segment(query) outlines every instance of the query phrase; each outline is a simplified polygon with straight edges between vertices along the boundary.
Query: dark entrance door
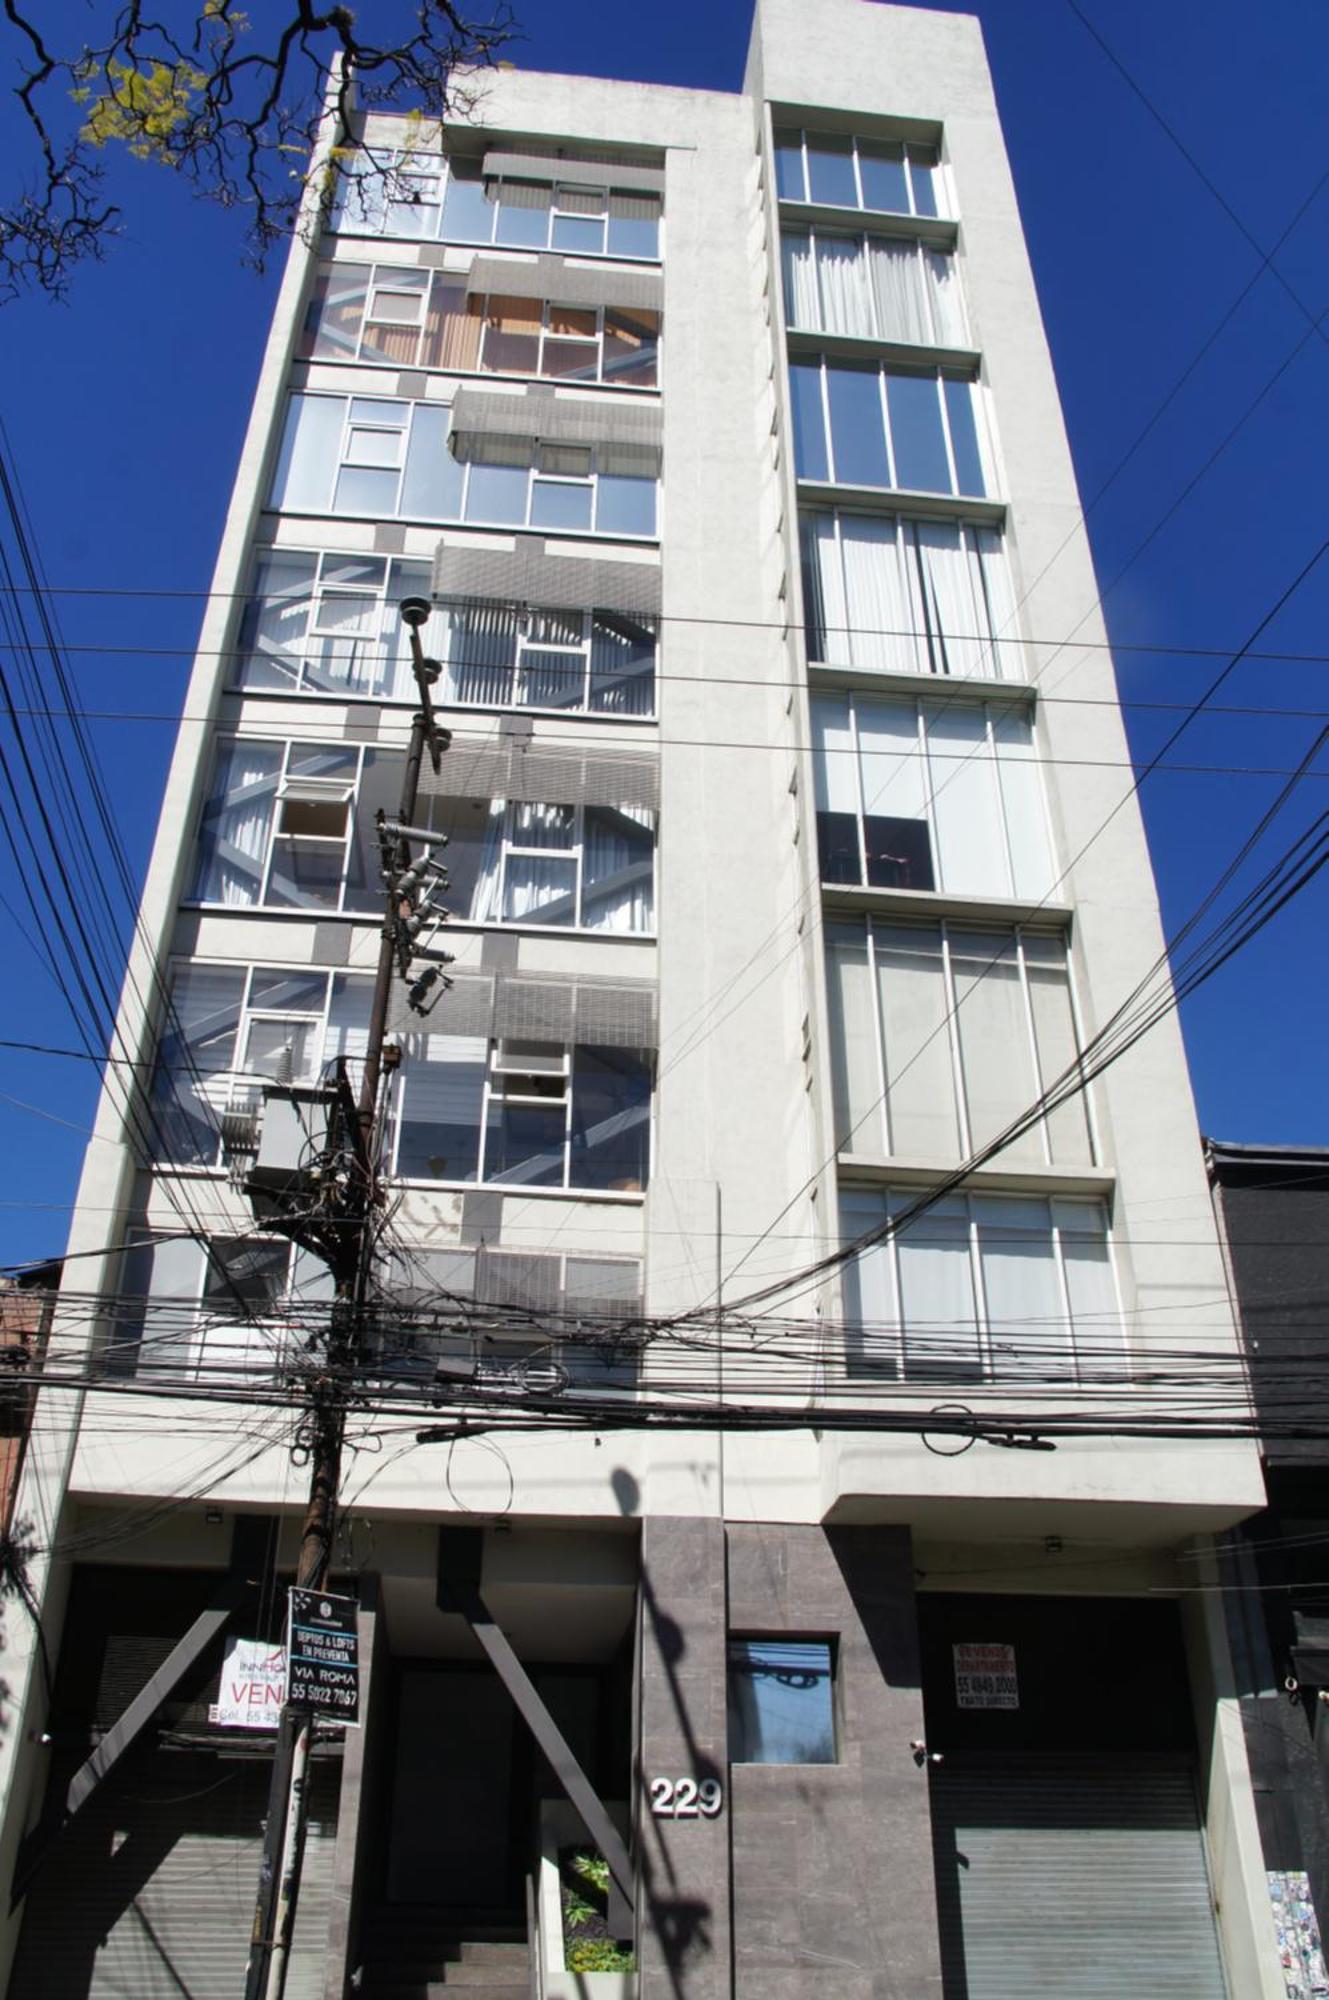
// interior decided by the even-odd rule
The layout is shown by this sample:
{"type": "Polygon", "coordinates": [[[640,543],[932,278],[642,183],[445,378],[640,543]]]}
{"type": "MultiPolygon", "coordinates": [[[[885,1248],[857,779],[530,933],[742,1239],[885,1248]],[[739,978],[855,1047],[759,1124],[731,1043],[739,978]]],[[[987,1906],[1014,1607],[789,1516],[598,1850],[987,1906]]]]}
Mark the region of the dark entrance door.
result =
{"type": "Polygon", "coordinates": [[[386,1862],[386,1899],[395,1904],[429,1905],[460,1911],[498,1913],[518,1908],[521,1848],[528,1828],[515,1826],[513,1807],[518,1758],[517,1719],[507,1692],[493,1671],[406,1666],[399,1675],[386,1862]]]}

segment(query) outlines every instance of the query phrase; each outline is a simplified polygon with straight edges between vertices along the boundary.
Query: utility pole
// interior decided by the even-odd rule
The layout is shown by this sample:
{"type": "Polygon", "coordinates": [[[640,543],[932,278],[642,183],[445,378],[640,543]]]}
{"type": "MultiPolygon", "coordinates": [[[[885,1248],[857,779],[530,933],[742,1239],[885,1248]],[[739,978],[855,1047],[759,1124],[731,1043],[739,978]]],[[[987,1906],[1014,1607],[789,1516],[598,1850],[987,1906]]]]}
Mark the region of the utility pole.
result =
{"type": "MultiPolygon", "coordinates": [[[[441,667],[424,656],[420,633],[433,608],[427,599],[410,597],[399,608],[409,633],[419,709],[413,718],[397,822],[379,821],[387,904],[369,1021],[363,1080],[357,1103],[350,1089],[344,1062],[338,1064],[336,1111],[330,1121],[325,1161],[342,1169],[331,1176],[334,1192],[317,1246],[332,1268],[335,1286],[324,1365],[308,1386],[308,1414],[299,1438],[309,1455],[310,1487],[298,1558],[295,1587],[315,1592],[326,1588],[336,1520],[346,1413],[362,1351],[363,1313],[374,1189],[378,1096],[394,970],[408,978],[414,958],[431,961],[412,993],[413,1002],[440,979],[439,967],[452,955],[416,941],[422,926],[447,915],[431,902],[432,887],[446,887],[446,875],[428,848],[413,865],[410,847],[425,751],[436,775],[451,735],[436,722],[430,691],[441,667]]],[[[244,2000],[282,2000],[301,1876],[307,1819],[307,1774],[314,1727],[312,1711],[293,1704],[287,1695],[277,1733],[244,2000]]],[[[421,836],[442,846],[442,836],[421,836]]]]}

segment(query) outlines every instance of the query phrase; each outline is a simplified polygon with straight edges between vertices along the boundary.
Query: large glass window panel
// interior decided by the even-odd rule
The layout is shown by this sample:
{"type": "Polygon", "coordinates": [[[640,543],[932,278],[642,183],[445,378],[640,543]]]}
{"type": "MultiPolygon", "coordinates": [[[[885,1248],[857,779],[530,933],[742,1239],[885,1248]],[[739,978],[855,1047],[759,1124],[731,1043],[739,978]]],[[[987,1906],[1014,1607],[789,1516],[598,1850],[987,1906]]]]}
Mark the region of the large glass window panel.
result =
{"type": "Polygon", "coordinates": [[[569,1177],[572,1186],[619,1191],[639,1191],[647,1185],[649,1152],[650,1059],[637,1050],[577,1046],[573,1053],[572,1135],[569,1177]]]}
{"type": "Polygon", "coordinates": [[[334,1074],[336,1061],[345,1059],[352,1088],[358,1092],[363,1076],[363,1065],[367,1051],[374,982],[370,977],[352,974],[335,974],[332,981],[322,1058],[325,1073],[334,1074]]]}
{"type": "Polygon", "coordinates": [[[947,376],[942,382],[955,465],[955,491],[982,496],[986,489],[975,411],[974,388],[970,382],[947,376]]]}
{"type": "Polygon", "coordinates": [[[859,146],[859,162],[862,184],[864,207],[875,211],[906,214],[911,211],[902,145],[881,142],[864,143],[859,146]]]}
{"type": "Polygon", "coordinates": [[[426,319],[420,361],[423,367],[471,370],[478,368],[483,323],[481,301],[468,297],[463,279],[435,272],[426,319]]]}
{"type": "Polygon", "coordinates": [[[805,512],[800,519],[801,566],[804,600],[807,653],[811,661],[845,663],[850,659],[849,624],[836,517],[829,513],[805,512]]]}
{"type": "Polygon", "coordinates": [[[256,906],[262,899],[264,872],[282,764],[282,745],[238,739],[224,746],[218,755],[213,782],[200,827],[199,862],[193,893],[199,900],[237,906],[256,906]]]}
{"type": "Polygon", "coordinates": [[[659,334],[659,315],[646,309],[630,312],[606,308],[603,317],[603,375],[606,382],[627,383],[642,387],[656,387],[659,334]]]}
{"type": "Polygon", "coordinates": [[[934,340],[940,345],[960,347],[966,343],[968,332],[961,294],[956,259],[951,253],[921,247],[921,260],[930,297],[934,340]]]}
{"type": "Polygon", "coordinates": [[[1032,722],[1028,715],[1009,708],[995,712],[993,733],[997,749],[997,762],[1016,894],[1033,900],[1050,894],[1055,884],[1055,871],[1049,840],[1041,774],[1036,754],[1032,722]]]}
{"type": "Polygon", "coordinates": [[[318,568],[318,557],[311,555],[270,551],[256,564],[253,595],[243,613],[239,635],[237,679],[246,687],[289,692],[299,687],[318,568]]]}
{"type": "Polygon", "coordinates": [[[821,481],[830,480],[830,467],[823,412],[820,364],[791,362],[789,372],[796,471],[800,478],[821,481]]]}
{"type": "Polygon", "coordinates": [[[852,139],[826,134],[807,134],[807,161],[810,199],[816,203],[857,208],[859,200],[854,164],[854,148],[852,139]]]}
{"type": "Polygon", "coordinates": [[[503,1087],[491,1093],[486,1131],[484,1177],[487,1181],[529,1186],[565,1186],[566,1106],[562,1103],[545,1103],[519,1096],[513,1080],[508,1079],[503,1087]]]}
{"type": "Polygon", "coordinates": [[[860,772],[862,786],[866,880],[872,886],[928,890],[934,886],[934,873],[928,829],[925,777],[918,741],[917,714],[911,706],[867,701],[857,707],[860,772]]]}
{"type": "MultiPolygon", "coordinates": [[[[1065,948],[1060,939],[1026,933],[1023,941],[1037,1052],[1040,1091],[1046,1091],[1072,1070],[1078,1053],[1065,948]]],[[[1052,1161],[1057,1165],[1089,1163],[1094,1158],[1085,1090],[1078,1089],[1045,1117],[1052,1161]]]]}
{"type": "Polygon", "coordinates": [[[920,646],[921,615],[916,580],[907,545],[902,547],[899,524],[892,519],[845,516],[841,522],[841,551],[843,556],[847,619],[850,631],[849,657],[853,665],[892,671],[916,671],[920,646]]]}
{"type": "Polygon", "coordinates": [[[915,528],[917,560],[933,672],[949,675],[991,677],[996,670],[977,558],[972,547],[972,531],[957,523],[919,522],[915,528]]]}
{"type": "Polygon", "coordinates": [[[825,931],[835,1139],[837,1151],[874,1155],[885,1149],[877,1033],[866,932],[862,926],[830,925],[825,931]]]}
{"type": "Polygon", "coordinates": [[[655,837],[655,815],[644,807],[587,805],[583,810],[582,906],[579,920],[584,928],[623,934],[650,931],[654,922],[653,885],[655,837]]]}
{"type": "MultiPolygon", "coordinates": [[[[900,1304],[906,1372],[914,1380],[979,1380],[983,1373],[979,1315],[970,1256],[968,1214],[963,1198],[949,1198],[939,1201],[900,1230],[895,1240],[899,1263],[900,1304]]],[[[908,1205],[908,1196],[894,1197],[892,1206],[901,1211],[908,1205]]]]}
{"type": "Polygon", "coordinates": [[[351,814],[350,844],[342,906],[346,910],[378,913],[383,907],[381,860],[376,821],[379,810],[389,817],[396,816],[400,804],[404,759],[400,752],[367,748],[363,753],[358,791],[351,814]]]}
{"type": "Polygon", "coordinates": [[[422,402],[415,406],[412,418],[401,495],[401,513],[408,517],[442,521],[460,518],[463,470],[449,449],[450,410],[443,406],[422,402]]]}
{"type": "Polygon", "coordinates": [[[815,799],[822,881],[833,883],[862,883],[859,792],[855,748],[847,700],[821,697],[811,702],[815,799]]]}
{"type": "Polygon", "coordinates": [[[930,288],[931,268],[921,264],[918,246],[908,241],[874,237],[867,240],[867,254],[863,261],[865,274],[870,264],[872,298],[875,308],[878,337],[887,340],[931,345],[938,338],[930,288]]]}
{"type": "Polygon", "coordinates": [[[934,927],[883,924],[872,927],[887,1078],[888,1150],[895,1155],[928,1158],[959,1158],[961,1150],[948,1019],[949,1005],[943,970],[940,930],[934,927]]]}
{"type": "Polygon", "coordinates": [[[883,487],[892,484],[883,421],[880,378],[878,372],[829,366],[826,371],[834,478],[838,484],[883,487]]]}
{"type": "Polygon", "coordinates": [[[575,926],[577,919],[577,874],[575,809],[567,806],[520,803],[509,806],[508,851],[504,869],[502,921],[549,925],[575,926]]]}
{"type": "Polygon", "coordinates": [[[727,1714],[730,1761],[736,1763],[771,1764],[827,1764],[836,1762],[831,1646],[828,1641],[795,1640],[781,1634],[780,1638],[731,1640],[728,1647],[727,1714]]]}
{"type": "Polygon", "coordinates": [[[592,490],[590,484],[548,480],[537,477],[532,482],[529,519],[532,527],[569,531],[589,530],[592,522],[592,490]]]}
{"type": "Polygon", "coordinates": [[[546,186],[516,182],[504,182],[500,188],[494,241],[507,247],[542,248],[549,242],[550,210],[550,189],[546,186]]]}
{"type": "Polygon", "coordinates": [[[595,613],[591,634],[590,707],[597,712],[644,716],[654,714],[656,643],[654,626],[619,613],[595,613]]]}
{"type": "Polygon", "coordinates": [[[474,463],[469,466],[465,511],[467,520],[503,525],[525,525],[530,474],[528,467],[474,463]]]}
{"type": "Polygon", "coordinates": [[[428,1032],[403,1037],[403,1058],[397,1081],[396,1171],[405,1178],[470,1181],[477,1178],[484,1088],[488,1059],[487,1038],[428,1032]]]}
{"type": "Polygon", "coordinates": [[[935,376],[917,376],[888,372],[885,380],[897,486],[921,492],[949,493],[954,489],[947,455],[938,382],[935,376]]]}
{"type": "Polygon", "coordinates": [[[775,162],[777,197],[783,200],[803,201],[806,194],[801,132],[794,130],[777,130],[775,134],[775,162]]]}
{"type": "Polygon", "coordinates": [[[797,232],[784,232],[781,243],[786,321],[794,329],[818,328],[821,324],[815,261],[811,236],[797,232]]]}
{"type": "Polygon", "coordinates": [[[159,1044],[153,1085],[151,1126],[157,1158],[183,1165],[215,1165],[220,1143],[220,1122],[229,1098],[225,1074],[235,1067],[237,1037],[245,982],[245,969],[194,963],[179,967],[172,983],[170,1001],[159,1044]]]}
{"type": "MultiPolygon", "coordinates": [[[[1038,1093],[1017,943],[1012,933],[959,931],[952,934],[951,946],[957,1029],[969,1123],[969,1148],[983,1148],[1037,1100],[1038,1093]]],[[[1001,1152],[1001,1161],[1044,1162],[1042,1128],[1037,1124],[1001,1152]]]]}
{"type": "Polygon", "coordinates": [[[516,606],[479,603],[446,606],[441,615],[438,654],[443,671],[437,697],[442,704],[483,705],[508,705],[512,700],[517,644],[518,618],[516,606]]]}
{"type": "Polygon", "coordinates": [[[531,298],[490,295],[480,355],[482,369],[492,372],[531,374],[537,372],[543,309],[542,301],[531,298]]]}
{"type": "Polygon", "coordinates": [[[926,148],[910,144],[908,151],[909,176],[912,195],[913,212],[922,217],[935,217],[939,214],[936,183],[937,156],[935,148],[926,148]]]}
{"type": "Polygon", "coordinates": [[[1012,893],[994,761],[988,740],[983,709],[924,707],[940,884],[946,890],[995,896],[1012,893]]]}
{"type": "MultiPolygon", "coordinates": [[[[901,1356],[900,1314],[895,1285],[894,1250],[888,1242],[869,1246],[843,1265],[841,1279],[845,1327],[846,1362],[852,1373],[873,1373],[895,1378],[900,1374],[901,1356]]],[[[880,1192],[849,1188],[840,1192],[839,1221],[842,1243],[847,1246],[883,1224],[887,1218],[886,1200],[880,1192]]]]}
{"type": "Polygon", "coordinates": [[[1063,1379],[1073,1371],[1071,1338],[1053,1246],[1047,1201],[974,1196],[971,1203],[977,1234],[988,1325],[992,1374],[1000,1380],[1016,1377],[1063,1379]]]}
{"type": "Polygon", "coordinates": [[[1050,1213],[1058,1232],[1065,1281],[1073,1321],[1081,1379],[1120,1376],[1128,1366],[1125,1333],[1118,1301],[1106,1233],[1106,1216],[1100,1204],[1086,1201],[1053,1200],[1050,1213]]]}
{"type": "Polygon", "coordinates": [[[881,337],[896,338],[877,323],[867,261],[861,240],[819,235],[816,240],[816,280],[807,301],[811,316],[797,322],[836,335],[862,338],[881,337]]]}
{"type": "Polygon", "coordinates": [[[372,274],[372,266],[357,264],[340,264],[316,279],[299,348],[302,357],[323,360],[354,360],[358,358],[361,328],[372,274]]]}
{"type": "Polygon", "coordinates": [[[339,456],[346,403],[345,397],[297,394],[291,396],[269,498],[271,508],[291,512],[323,512],[329,509],[339,456]]]}
{"type": "Polygon", "coordinates": [[[442,218],[442,236],[448,240],[463,243],[487,243],[492,240],[495,210],[495,204],[490,198],[479,166],[454,162],[450,164],[442,218]]]}
{"type": "Polygon", "coordinates": [[[602,472],[596,483],[595,528],[600,533],[653,537],[656,533],[657,486],[653,479],[602,472]]]}
{"type": "Polygon", "coordinates": [[[357,466],[343,466],[338,474],[333,501],[333,512],[346,515],[393,516],[397,511],[399,475],[396,471],[375,470],[357,466]]]}

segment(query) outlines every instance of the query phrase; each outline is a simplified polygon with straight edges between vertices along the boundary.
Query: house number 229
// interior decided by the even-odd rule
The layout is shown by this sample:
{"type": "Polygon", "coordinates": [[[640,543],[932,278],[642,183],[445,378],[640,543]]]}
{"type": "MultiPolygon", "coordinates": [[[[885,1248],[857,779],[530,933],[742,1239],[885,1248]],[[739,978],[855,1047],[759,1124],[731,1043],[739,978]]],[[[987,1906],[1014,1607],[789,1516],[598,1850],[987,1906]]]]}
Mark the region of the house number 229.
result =
{"type": "Polygon", "coordinates": [[[699,1781],[685,1777],[676,1779],[662,1776],[651,1779],[649,1787],[651,1810],[655,1816],[681,1818],[702,1816],[713,1819],[722,1810],[723,1792],[719,1779],[710,1778],[699,1781]]]}

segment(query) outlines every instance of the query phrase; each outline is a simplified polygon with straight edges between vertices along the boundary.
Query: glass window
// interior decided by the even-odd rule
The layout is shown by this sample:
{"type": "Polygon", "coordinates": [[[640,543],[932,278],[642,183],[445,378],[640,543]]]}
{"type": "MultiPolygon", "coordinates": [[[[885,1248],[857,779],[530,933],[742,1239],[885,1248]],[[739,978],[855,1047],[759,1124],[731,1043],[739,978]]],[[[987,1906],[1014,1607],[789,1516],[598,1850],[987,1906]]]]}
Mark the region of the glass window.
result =
{"type": "MultiPolygon", "coordinates": [[[[891,1372],[919,1382],[981,1379],[1062,1382],[1075,1380],[1080,1368],[1125,1370],[1124,1334],[1112,1270],[1105,1209],[1098,1201],[970,1193],[946,1197],[857,1254],[844,1268],[846,1354],[850,1372],[891,1372]]],[[[909,1212],[917,1193],[861,1188],[843,1192],[840,1229],[847,1244],[909,1212]]]]}
{"type": "Polygon", "coordinates": [[[193,893],[198,901],[232,906],[376,911],[383,902],[372,813],[379,803],[394,804],[400,787],[401,754],[313,744],[287,744],[236,739],[220,747],[200,830],[198,866],[193,893]]]}
{"type": "Polygon", "coordinates": [[[879,488],[896,487],[934,493],[985,492],[978,450],[971,383],[931,373],[913,373],[891,368],[868,369],[827,362],[796,362],[789,365],[797,477],[879,488]],[[829,418],[829,439],[820,395],[823,384],[829,418]]]}
{"type": "MultiPolygon", "coordinates": [[[[285,692],[334,693],[357,697],[414,698],[409,647],[398,606],[406,596],[430,596],[429,565],[370,557],[267,550],[256,558],[252,593],[243,611],[233,672],[239,685],[285,692]]],[[[424,632],[426,651],[431,651],[433,624],[424,632]]]]}
{"type": "Polygon", "coordinates": [[[551,248],[621,257],[657,259],[659,252],[660,197],[654,193],[587,189],[578,184],[553,185],[537,178],[485,179],[480,160],[443,161],[440,156],[390,149],[362,149],[342,163],[331,227],[349,233],[507,246],[538,249],[551,248]]]}
{"type": "Polygon", "coordinates": [[[832,206],[934,218],[939,214],[939,171],[937,147],[918,143],[880,140],[782,128],[775,132],[776,191],[780,200],[813,202],[832,206]]]}
{"type": "Polygon", "coordinates": [[[458,919],[472,922],[571,927],[621,934],[642,934],[654,929],[653,887],[656,816],[644,807],[469,800],[437,797],[428,802],[428,823],[448,839],[449,907],[458,919]]]}
{"type": "MultiPolygon", "coordinates": [[[[1064,940],[1055,933],[1016,929],[996,932],[948,921],[929,924],[869,920],[828,926],[826,956],[836,1128],[840,1151],[955,1162],[991,1142],[1028,1112],[1051,1086],[1074,1074],[1078,1041],[1064,940]]],[[[1003,1147],[1002,1159],[1033,1164],[1086,1165],[1094,1158],[1085,1098],[1079,1093],[1003,1147]]]]}
{"type": "Polygon", "coordinates": [[[812,705],[814,774],[823,881],[1042,900],[1052,892],[1056,880],[1029,718],[992,703],[904,703],[850,694],[817,698],[812,705]]]}
{"type": "Polygon", "coordinates": [[[859,667],[988,678],[1020,678],[1026,671],[1019,644],[1014,598],[999,531],[976,525],[806,511],[801,520],[802,564],[809,659],[859,667]]]}
{"type": "Polygon", "coordinates": [[[859,237],[820,233],[783,232],[782,239],[786,316],[790,329],[885,341],[940,346],[962,344],[964,331],[953,257],[909,240],[873,236],[859,237]]]}
{"type": "Polygon", "coordinates": [[[727,1704],[729,1757],[732,1763],[821,1764],[836,1762],[832,1643],[827,1640],[796,1639],[782,1635],[770,1638],[734,1638],[728,1644],[727,1704]]]}

